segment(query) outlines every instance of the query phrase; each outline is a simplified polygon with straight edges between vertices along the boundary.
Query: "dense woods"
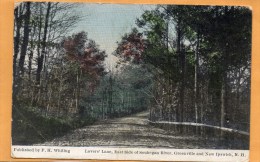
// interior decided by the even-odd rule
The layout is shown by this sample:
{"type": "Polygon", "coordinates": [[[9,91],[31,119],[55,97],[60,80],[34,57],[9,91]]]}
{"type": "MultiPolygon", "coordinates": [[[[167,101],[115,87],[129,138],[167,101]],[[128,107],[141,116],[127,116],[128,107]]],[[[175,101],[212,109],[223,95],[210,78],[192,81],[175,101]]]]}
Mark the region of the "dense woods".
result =
{"type": "Polygon", "coordinates": [[[251,12],[246,8],[238,7],[186,6],[165,6],[161,5],[154,10],[145,12],[137,21],[138,26],[144,30],[142,36],[146,43],[146,49],[142,54],[144,62],[151,65],[158,70],[154,85],[155,96],[157,106],[152,108],[151,120],[164,120],[171,121],[204,123],[212,125],[218,125],[222,127],[229,127],[238,129],[248,131],[249,127],[250,87],[251,47],[251,12]]]}
{"type": "MultiPolygon", "coordinates": [[[[14,46],[13,65],[13,143],[20,144],[27,144],[44,141],[63,134],[73,129],[91,124],[97,121],[129,115],[145,110],[149,110],[149,120],[154,123],[159,122],[186,122],[216,126],[242,131],[249,133],[251,58],[251,11],[246,7],[222,6],[192,6],[158,5],[153,10],[146,10],[136,21],[136,26],[130,33],[125,33],[117,43],[117,47],[112,55],[116,56],[118,60],[113,66],[107,67],[104,62],[110,54],[100,48],[94,40],[88,37],[88,30],[72,34],[68,32],[84,18],[77,13],[77,4],[43,2],[39,3],[26,2],[18,6],[15,10],[14,46]],[[30,140],[26,137],[29,133],[33,136],[30,140]]],[[[182,126],[175,129],[181,133],[186,130],[182,126]]],[[[203,133],[204,129],[196,129],[195,133],[203,133]]]]}
{"type": "Polygon", "coordinates": [[[149,106],[150,114],[149,119],[152,125],[169,130],[173,130],[182,134],[196,134],[206,138],[211,134],[211,138],[216,137],[223,139],[221,143],[228,143],[234,147],[248,148],[249,128],[250,116],[250,82],[251,60],[251,11],[244,7],[216,6],[181,6],[159,5],[153,10],[149,10],[144,12],[141,17],[135,21],[139,29],[134,29],[123,37],[116,51],[123,61],[130,62],[134,64],[142,64],[153,76],[153,82],[150,95],[152,96],[150,101],[153,106],[149,106]],[[239,133],[231,135],[233,131],[239,133]]]}
{"type": "Polygon", "coordinates": [[[144,63],[147,68],[153,72],[153,101],[155,106],[151,108],[151,120],[155,121],[159,120],[202,123],[224,127],[229,127],[238,129],[248,131],[249,127],[250,85],[251,51],[251,12],[246,8],[240,7],[182,6],[159,5],[155,10],[147,11],[136,21],[138,26],[142,32],[138,32],[136,28],[130,33],[124,36],[119,44],[117,52],[124,60],[132,61],[134,63],[144,63]]]}

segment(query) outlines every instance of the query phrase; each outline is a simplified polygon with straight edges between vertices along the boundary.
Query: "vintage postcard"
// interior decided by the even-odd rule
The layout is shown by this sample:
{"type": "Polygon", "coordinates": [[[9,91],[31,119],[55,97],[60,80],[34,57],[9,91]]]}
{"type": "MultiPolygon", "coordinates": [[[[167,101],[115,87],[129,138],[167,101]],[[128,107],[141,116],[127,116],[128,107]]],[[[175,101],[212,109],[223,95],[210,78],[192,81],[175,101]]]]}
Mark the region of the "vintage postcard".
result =
{"type": "Polygon", "coordinates": [[[250,117],[251,56],[252,12],[250,8],[241,6],[212,6],[161,4],[154,5],[132,4],[71,3],[57,2],[28,2],[17,3],[14,12],[13,81],[12,127],[12,158],[46,158],[79,159],[136,160],[187,161],[249,161],[250,117]]]}

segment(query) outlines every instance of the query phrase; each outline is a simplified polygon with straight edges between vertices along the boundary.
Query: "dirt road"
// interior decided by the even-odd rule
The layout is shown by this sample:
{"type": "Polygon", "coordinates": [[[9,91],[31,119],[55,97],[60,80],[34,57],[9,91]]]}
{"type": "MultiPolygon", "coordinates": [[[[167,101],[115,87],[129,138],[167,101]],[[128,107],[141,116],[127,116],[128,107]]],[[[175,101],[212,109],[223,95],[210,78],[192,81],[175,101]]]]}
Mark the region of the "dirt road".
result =
{"type": "Polygon", "coordinates": [[[119,118],[111,120],[107,120],[93,125],[84,127],[73,131],[64,136],[42,144],[37,145],[58,146],[100,146],[135,147],[153,147],[182,148],[214,148],[214,141],[203,141],[199,138],[195,136],[187,135],[180,135],[158,128],[152,126],[148,124],[148,112],[142,112],[132,116],[119,118]]]}

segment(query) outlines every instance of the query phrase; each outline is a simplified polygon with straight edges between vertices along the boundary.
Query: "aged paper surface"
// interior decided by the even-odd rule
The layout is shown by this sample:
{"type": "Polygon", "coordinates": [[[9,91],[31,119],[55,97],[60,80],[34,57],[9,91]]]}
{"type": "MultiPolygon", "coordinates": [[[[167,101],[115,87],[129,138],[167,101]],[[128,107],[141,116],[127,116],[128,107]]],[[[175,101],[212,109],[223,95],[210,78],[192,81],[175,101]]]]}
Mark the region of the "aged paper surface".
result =
{"type": "MultiPolygon", "coordinates": [[[[138,160],[165,160],[228,161],[247,161],[249,157],[249,111],[251,64],[251,26],[250,22],[251,10],[245,7],[204,6],[200,8],[195,6],[139,5],[105,4],[68,4],[70,10],[64,14],[51,10],[55,3],[22,3],[22,24],[20,28],[20,44],[17,59],[17,69],[14,84],[13,117],[12,156],[16,158],[50,158],[83,159],[138,160]],[[178,31],[176,27],[175,16],[182,12],[183,23],[178,24],[184,31],[179,31],[183,36],[179,37],[180,47],[178,47],[178,31]],[[208,25],[207,21],[210,17],[204,18],[208,11],[213,11],[213,18],[219,27],[208,25]],[[241,23],[246,27],[236,29],[236,34],[232,33],[234,23],[241,23]],[[209,46],[207,39],[213,42],[212,38],[223,42],[209,46]],[[20,54],[23,50],[27,51],[24,61],[23,68],[20,54]],[[63,29],[57,20],[67,23],[63,29]],[[194,16],[201,14],[195,22],[191,21],[194,16]],[[172,57],[169,65],[164,56],[172,57]],[[46,23],[47,17],[51,20],[58,23],[46,23]],[[227,30],[232,39],[225,39],[227,30]],[[243,49],[238,49],[237,43],[243,44],[243,49]],[[28,20],[28,8],[30,8],[30,20],[28,20]],[[224,15],[229,12],[238,16],[224,15]],[[201,30],[195,30],[198,23],[201,30]],[[217,80],[217,86],[210,81],[217,80]],[[23,45],[28,41],[27,50],[23,45]],[[240,30],[244,32],[242,36],[238,34],[240,30]],[[230,58],[226,59],[227,50],[230,58]],[[221,79],[226,75],[226,82],[221,79]],[[225,46],[226,50],[218,49],[225,46]],[[73,27],[69,29],[70,21],[73,27]],[[59,38],[55,39],[57,31],[59,38]],[[37,17],[38,11],[42,16],[37,17]],[[233,23],[226,23],[227,19],[233,23]],[[42,62],[42,69],[38,67],[42,62]],[[222,70],[217,72],[219,66],[222,70]],[[215,76],[210,76],[211,71],[215,76]],[[169,73],[167,68],[172,69],[169,73]],[[185,55],[184,60],[181,54],[185,55]],[[226,69],[222,69],[227,64],[226,69]]],[[[60,5],[68,6],[64,2],[60,5]]]]}

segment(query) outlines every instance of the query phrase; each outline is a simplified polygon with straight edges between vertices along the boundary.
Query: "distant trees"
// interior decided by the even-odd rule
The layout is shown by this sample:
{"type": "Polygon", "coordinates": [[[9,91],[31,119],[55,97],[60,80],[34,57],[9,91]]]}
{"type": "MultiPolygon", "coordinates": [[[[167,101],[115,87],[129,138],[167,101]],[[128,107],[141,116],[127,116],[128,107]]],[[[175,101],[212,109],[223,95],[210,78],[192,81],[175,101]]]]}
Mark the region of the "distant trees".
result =
{"type": "MultiPolygon", "coordinates": [[[[127,58],[121,58],[123,59],[116,63],[114,67],[106,69],[105,74],[100,79],[99,85],[96,87],[95,92],[90,95],[86,97],[87,92],[85,92],[85,100],[83,100],[85,106],[91,108],[92,116],[98,119],[105,119],[119,117],[139,112],[147,109],[149,105],[150,96],[146,95],[151,91],[152,79],[151,80],[152,75],[140,64],[129,64],[124,60],[127,58]],[[146,75],[144,76],[144,72],[146,75]]],[[[134,58],[128,58],[137,63],[134,58]]]]}

